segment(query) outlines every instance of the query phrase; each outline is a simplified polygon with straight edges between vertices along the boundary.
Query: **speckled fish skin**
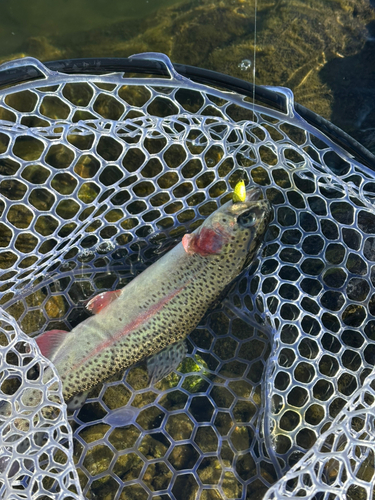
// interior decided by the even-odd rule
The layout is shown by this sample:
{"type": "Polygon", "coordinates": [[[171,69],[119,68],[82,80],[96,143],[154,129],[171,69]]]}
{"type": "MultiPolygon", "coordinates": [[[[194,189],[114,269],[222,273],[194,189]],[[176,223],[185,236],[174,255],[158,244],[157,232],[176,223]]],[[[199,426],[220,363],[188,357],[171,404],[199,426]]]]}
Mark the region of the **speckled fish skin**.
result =
{"type": "Polygon", "coordinates": [[[69,400],[73,395],[87,390],[117,372],[185,337],[194,329],[210,306],[220,295],[224,289],[242,270],[245,264],[251,261],[259,249],[271,218],[271,208],[267,200],[261,200],[261,190],[249,189],[243,202],[228,202],[208,217],[202,225],[192,233],[186,235],[180,243],[122,289],[113,301],[99,312],[78,325],[70,332],[61,334],[61,342],[49,357],[57,369],[63,383],[64,400],[69,400]]]}

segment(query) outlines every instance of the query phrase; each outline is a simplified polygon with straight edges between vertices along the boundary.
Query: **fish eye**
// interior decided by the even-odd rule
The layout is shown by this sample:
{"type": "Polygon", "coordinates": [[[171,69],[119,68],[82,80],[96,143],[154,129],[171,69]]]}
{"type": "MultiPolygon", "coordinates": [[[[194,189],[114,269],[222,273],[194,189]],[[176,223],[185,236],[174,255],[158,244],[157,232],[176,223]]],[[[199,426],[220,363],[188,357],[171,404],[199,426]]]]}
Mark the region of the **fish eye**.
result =
{"type": "Polygon", "coordinates": [[[238,217],[237,220],[238,224],[242,226],[247,228],[252,226],[255,224],[256,220],[256,216],[254,212],[255,211],[250,210],[246,212],[245,212],[238,217]]]}

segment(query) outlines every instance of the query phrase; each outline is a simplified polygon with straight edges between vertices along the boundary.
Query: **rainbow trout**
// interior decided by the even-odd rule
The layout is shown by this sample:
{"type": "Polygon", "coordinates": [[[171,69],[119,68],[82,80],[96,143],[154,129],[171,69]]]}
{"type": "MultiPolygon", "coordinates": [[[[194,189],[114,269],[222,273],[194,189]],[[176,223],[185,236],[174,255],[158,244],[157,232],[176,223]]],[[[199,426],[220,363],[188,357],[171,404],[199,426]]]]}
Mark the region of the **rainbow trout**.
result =
{"type": "MultiPolygon", "coordinates": [[[[254,257],[259,249],[271,217],[271,207],[267,200],[261,200],[261,189],[254,188],[247,191],[238,202],[230,201],[211,214],[200,227],[190,234],[185,234],[181,242],[122,289],[115,291],[102,293],[92,299],[86,306],[95,314],[78,325],[70,332],[56,330],[48,331],[37,337],[36,341],[43,355],[53,362],[62,381],[64,398],[68,402],[75,394],[84,392],[116,373],[184,338],[195,328],[210,306],[216,301],[223,291],[254,257]]],[[[36,403],[32,390],[28,390],[23,398],[25,404],[32,405],[36,403]]]]}

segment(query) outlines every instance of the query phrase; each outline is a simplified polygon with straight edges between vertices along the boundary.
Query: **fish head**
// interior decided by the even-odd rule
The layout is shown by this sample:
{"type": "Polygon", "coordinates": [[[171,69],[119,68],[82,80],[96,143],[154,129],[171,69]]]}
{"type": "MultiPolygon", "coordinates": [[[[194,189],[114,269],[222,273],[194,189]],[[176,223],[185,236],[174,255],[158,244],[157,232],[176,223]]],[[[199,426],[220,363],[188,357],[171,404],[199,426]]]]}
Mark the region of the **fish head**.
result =
{"type": "Polygon", "coordinates": [[[248,254],[254,255],[259,248],[272,217],[272,208],[268,200],[264,199],[260,188],[252,188],[246,191],[246,196],[244,201],[236,202],[229,201],[213,214],[211,223],[213,230],[220,234],[224,235],[222,250],[228,252],[236,252],[243,253],[242,249],[246,250],[248,254]]]}
{"type": "Polygon", "coordinates": [[[236,202],[230,201],[222,206],[207,218],[202,225],[193,233],[184,237],[183,244],[186,251],[191,254],[195,253],[205,257],[210,256],[215,257],[219,256],[223,262],[241,262],[245,263],[250,262],[257,252],[262,242],[272,217],[272,208],[269,202],[262,198],[262,191],[258,188],[251,188],[246,191],[245,200],[236,202]]]}
{"type": "Polygon", "coordinates": [[[243,267],[249,264],[255,257],[263,241],[269,225],[273,217],[273,210],[271,205],[268,200],[263,198],[263,194],[261,188],[252,188],[247,191],[245,200],[240,202],[229,202],[222,207],[233,218],[231,228],[231,238],[227,250],[232,253],[234,248],[239,258],[242,253],[241,244],[246,251],[246,258],[243,267]]]}

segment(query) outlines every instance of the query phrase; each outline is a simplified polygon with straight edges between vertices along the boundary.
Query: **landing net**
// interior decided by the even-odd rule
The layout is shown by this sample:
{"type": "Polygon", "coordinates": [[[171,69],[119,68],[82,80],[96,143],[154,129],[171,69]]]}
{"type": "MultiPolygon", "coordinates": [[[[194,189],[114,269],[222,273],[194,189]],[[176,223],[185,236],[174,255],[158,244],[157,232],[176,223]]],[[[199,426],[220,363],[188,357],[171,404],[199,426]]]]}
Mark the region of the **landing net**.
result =
{"type": "Polygon", "coordinates": [[[287,100],[287,114],[260,105],[241,95],[198,84],[178,74],[166,56],[147,53],[136,58],[157,59],[167,67],[168,79],[116,73],[104,75],[66,74],[52,71],[35,59],[27,58],[2,65],[0,72],[33,66],[43,77],[0,90],[0,273],[1,298],[0,399],[11,403],[11,414],[0,418],[0,492],[3,499],[81,499],[86,498],[204,500],[234,498],[281,498],[372,499],[374,474],[375,248],[374,173],[296,113],[290,91],[273,89],[287,100]],[[230,197],[234,186],[244,176],[247,183],[259,186],[273,205],[275,215],[260,256],[239,278],[229,295],[188,338],[188,355],[178,369],[153,387],[148,386],[145,369],[137,365],[90,392],[88,402],[68,419],[57,374],[45,385],[41,379],[48,362],[40,354],[32,337],[47,329],[71,329],[88,316],[83,303],[101,291],[118,289],[149,265],[230,197]],[[130,425],[117,427],[107,416],[124,405],[135,415],[130,425]],[[37,408],[24,406],[21,393],[31,385],[41,391],[43,401],[37,408]],[[51,406],[50,394],[59,395],[56,420],[47,420],[42,409],[51,406]]]}

